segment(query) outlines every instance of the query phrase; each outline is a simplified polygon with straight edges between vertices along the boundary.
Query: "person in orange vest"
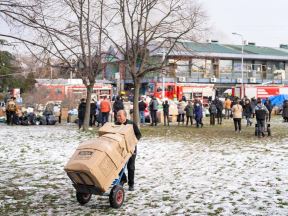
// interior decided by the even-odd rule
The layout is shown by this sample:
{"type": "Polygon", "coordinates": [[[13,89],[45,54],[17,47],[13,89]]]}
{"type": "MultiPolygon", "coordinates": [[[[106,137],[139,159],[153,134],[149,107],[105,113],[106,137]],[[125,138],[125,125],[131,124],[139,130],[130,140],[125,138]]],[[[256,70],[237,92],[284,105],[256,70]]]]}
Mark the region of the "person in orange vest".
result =
{"type": "Polygon", "coordinates": [[[232,103],[230,99],[227,97],[226,99],[225,97],[224,106],[225,111],[225,115],[224,119],[228,118],[229,119],[231,112],[231,103],[232,103]]]}
{"type": "Polygon", "coordinates": [[[100,104],[100,108],[102,115],[102,126],[107,122],[108,122],[109,115],[111,108],[111,104],[109,100],[108,101],[107,96],[104,96],[104,97],[101,103],[100,104]]]}

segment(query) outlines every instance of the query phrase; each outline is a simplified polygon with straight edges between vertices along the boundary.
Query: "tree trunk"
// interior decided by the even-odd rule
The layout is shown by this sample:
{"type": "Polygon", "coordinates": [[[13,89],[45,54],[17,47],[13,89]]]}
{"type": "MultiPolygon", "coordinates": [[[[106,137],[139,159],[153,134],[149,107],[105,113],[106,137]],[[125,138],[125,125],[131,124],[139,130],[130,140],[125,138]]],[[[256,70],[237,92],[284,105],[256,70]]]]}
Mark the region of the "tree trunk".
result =
{"type": "Polygon", "coordinates": [[[139,97],[139,93],[141,85],[141,80],[140,78],[136,78],[135,80],[134,78],[134,93],[133,110],[133,120],[138,126],[139,124],[139,103],[138,105],[139,97]]]}
{"type": "Polygon", "coordinates": [[[89,84],[91,85],[87,86],[87,90],[86,105],[85,114],[83,126],[83,130],[86,131],[87,131],[89,127],[90,115],[90,110],[91,98],[94,84],[89,84]]]}

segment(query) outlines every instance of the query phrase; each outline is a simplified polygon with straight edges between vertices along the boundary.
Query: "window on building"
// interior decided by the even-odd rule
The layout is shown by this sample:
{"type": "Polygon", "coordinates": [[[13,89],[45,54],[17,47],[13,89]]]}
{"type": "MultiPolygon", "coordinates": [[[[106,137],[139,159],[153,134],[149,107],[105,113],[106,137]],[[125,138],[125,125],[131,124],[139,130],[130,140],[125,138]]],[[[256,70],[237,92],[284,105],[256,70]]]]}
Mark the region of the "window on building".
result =
{"type": "Polygon", "coordinates": [[[189,62],[188,60],[184,61],[186,60],[179,60],[176,62],[177,66],[177,76],[185,77],[189,77],[190,74],[189,69],[189,62]]]}
{"type": "Polygon", "coordinates": [[[220,73],[232,73],[233,65],[233,64],[232,60],[219,60],[219,67],[220,73]]]}
{"type": "MultiPolygon", "coordinates": [[[[206,69],[205,64],[205,59],[193,59],[192,62],[192,72],[205,72],[206,69]]],[[[211,64],[210,65],[211,67],[211,64]]]]}

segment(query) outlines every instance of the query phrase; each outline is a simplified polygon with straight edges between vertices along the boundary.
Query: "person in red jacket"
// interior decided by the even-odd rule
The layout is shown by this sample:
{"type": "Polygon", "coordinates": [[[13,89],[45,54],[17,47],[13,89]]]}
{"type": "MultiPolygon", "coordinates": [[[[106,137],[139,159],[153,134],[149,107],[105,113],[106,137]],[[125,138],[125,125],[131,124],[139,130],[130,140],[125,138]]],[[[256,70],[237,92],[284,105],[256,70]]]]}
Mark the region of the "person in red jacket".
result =
{"type": "Polygon", "coordinates": [[[108,123],[109,114],[111,109],[111,105],[109,100],[108,102],[107,95],[106,97],[105,95],[103,100],[100,104],[100,108],[102,115],[102,127],[107,121],[108,123]]]}

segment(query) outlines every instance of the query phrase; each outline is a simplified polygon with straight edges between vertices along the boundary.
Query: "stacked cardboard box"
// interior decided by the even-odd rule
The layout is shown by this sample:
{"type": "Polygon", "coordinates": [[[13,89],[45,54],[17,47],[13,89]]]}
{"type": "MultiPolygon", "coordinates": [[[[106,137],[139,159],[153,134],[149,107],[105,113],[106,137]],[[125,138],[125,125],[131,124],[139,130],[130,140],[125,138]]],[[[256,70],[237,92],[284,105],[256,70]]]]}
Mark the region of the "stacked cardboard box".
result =
{"type": "Polygon", "coordinates": [[[134,151],[137,143],[137,140],[134,134],[133,127],[132,125],[115,125],[107,122],[99,131],[100,137],[89,140],[79,145],[72,157],[67,164],[64,169],[72,180],[78,184],[84,185],[95,186],[100,191],[104,192],[108,190],[114,179],[118,178],[118,175],[125,164],[129,159],[134,151]]]}

